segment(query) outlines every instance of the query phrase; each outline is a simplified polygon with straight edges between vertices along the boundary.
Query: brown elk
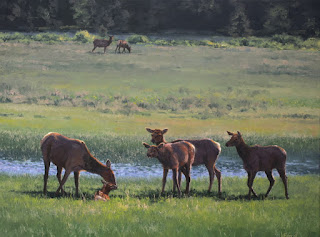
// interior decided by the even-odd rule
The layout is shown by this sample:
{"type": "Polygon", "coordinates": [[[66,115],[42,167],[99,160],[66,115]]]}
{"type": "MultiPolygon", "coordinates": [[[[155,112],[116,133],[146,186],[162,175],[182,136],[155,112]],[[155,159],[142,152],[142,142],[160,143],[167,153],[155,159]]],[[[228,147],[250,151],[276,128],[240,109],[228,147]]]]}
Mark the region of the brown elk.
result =
{"type": "Polygon", "coordinates": [[[109,36],[109,40],[100,39],[96,39],[93,41],[94,47],[92,51],[92,52],[98,47],[104,47],[104,53],[106,52],[106,48],[111,44],[114,37],[115,36],[109,36]]]}
{"type": "Polygon", "coordinates": [[[148,149],[147,154],[148,157],[153,157],[157,158],[163,167],[162,192],[163,194],[165,187],[168,170],[171,169],[173,173],[173,187],[177,187],[178,193],[180,197],[181,193],[180,184],[178,181],[178,171],[180,168],[186,177],[186,194],[188,194],[191,180],[190,173],[192,165],[194,161],[195,151],[195,147],[189,142],[182,141],[175,143],[162,143],[157,146],[144,143],[142,144],[148,149]]]}
{"type": "MultiPolygon", "coordinates": [[[[212,185],[214,179],[214,175],[216,175],[218,180],[218,190],[219,196],[221,193],[221,171],[216,168],[215,163],[218,157],[221,152],[221,148],[219,143],[214,141],[210,139],[202,139],[198,140],[182,140],[189,142],[195,146],[196,151],[193,166],[204,164],[209,172],[209,178],[210,182],[208,190],[209,193],[211,191],[212,185]]],[[[167,129],[154,129],[146,128],[147,131],[151,133],[151,138],[152,136],[151,142],[158,145],[163,142],[167,143],[165,140],[163,135],[169,130],[167,129]]],[[[181,172],[179,172],[179,184],[181,181],[181,172]]],[[[183,141],[181,140],[175,140],[173,142],[183,141]]]]}
{"type": "Polygon", "coordinates": [[[248,198],[251,199],[251,192],[256,197],[258,196],[253,189],[253,182],[257,172],[260,171],[264,171],[266,174],[270,183],[270,185],[264,197],[267,197],[273,186],[275,181],[271,171],[276,168],[284,184],[285,190],[285,195],[288,200],[289,198],[287,185],[286,166],[286,159],[287,155],[285,150],[280,147],[275,145],[269,146],[258,146],[260,145],[251,146],[247,145],[242,137],[241,132],[233,133],[226,131],[232,138],[226,143],[226,147],[235,146],[240,157],[243,161],[244,168],[248,174],[248,179],[247,184],[249,188],[248,198]]]}
{"type": "Polygon", "coordinates": [[[110,182],[116,189],[116,183],[114,174],[111,168],[111,163],[108,159],[105,165],[103,164],[94,157],[89,151],[86,145],[83,141],[66,137],[58,133],[51,132],[45,135],[41,141],[41,148],[45,167],[44,182],[44,187],[43,191],[45,195],[47,191],[47,183],[49,170],[50,166],[50,162],[54,163],[57,167],[57,178],[59,182],[59,187],[56,192],[56,195],[58,195],[60,190],[64,194],[63,186],[71,172],[74,172],[74,176],[76,189],[76,194],[78,197],[79,177],[81,171],[87,171],[92,173],[99,174],[105,181],[110,182]],[[66,170],[63,178],[61,181],[61,176],[62,168],[66,170]]]}
{"type": "Polygon", "coordinates": [[[109,194],[111,190],[117,189],[117,185],[116,187],[114,184],[107,182],[103,180],[100,181],[103,183],[103,186],[101,190],[99,190],[95,193],[94,200],[97,201],[102,200],[100,201],[105,201],[110,200],[109,194]]]}
{"type": "Polygon", "coordinates": [[[122,53],[126,51],[125,50],[126,48],[129,52],[130,54],[131,52],[131,47],[129,46],[127,41],[123,40],[118,40],[116,49],[115,50],[115,54],[118,48],[118,53],[120,53],[120,48],[124,48],[123,49],[122,53]]]}

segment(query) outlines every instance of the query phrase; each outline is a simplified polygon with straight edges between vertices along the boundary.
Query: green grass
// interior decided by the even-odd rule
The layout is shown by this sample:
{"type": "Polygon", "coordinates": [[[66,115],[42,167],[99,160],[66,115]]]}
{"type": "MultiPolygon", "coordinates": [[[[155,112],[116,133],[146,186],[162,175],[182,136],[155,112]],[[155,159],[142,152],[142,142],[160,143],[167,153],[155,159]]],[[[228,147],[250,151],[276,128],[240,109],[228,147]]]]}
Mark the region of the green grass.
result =
{"type": "Polygon", "coordinates": [[[245,178],[224,178],[223,183],[223,191],[222,198],[218,198],[216,193],[207,194],[205,191],[207,187],[207,180],[193,180],[191,185],[192,191],[190,197],[177,198],[169,191],[172,183],[168,181],[165,196],[160,195],[161,179],[122,179],[118,180],[119,189],[111,193],[111,202],[96,202],[92,200],[94,192],[102,185],[98,178],[80,178],[80,189],[82,197],[78,199],[73,197],[74,187],[72,178],[66,183],[66,191],[72,196],[64,197],[54,197],[53,193],[58,183],[55,177],[49,177],[49,197],[44,197],[41,193],[43,183],[42,177],[18,176],[12,176],[0,175],[0,230],[6,236],[101,236],[106,234],[113,236],[167,236],[171,235],[180,236],[319,236],[319,176],[301,176],[289,177],[289,187],[290,201],[284,198],[283,185],[278,177],[270,196],[266,199],[261,195],[267,191],[268,183],[267,178],[256,178],[254,185],[256,191],[260,194],[258,199],[248,201],[246,198],[247,190],[245,178]]]}

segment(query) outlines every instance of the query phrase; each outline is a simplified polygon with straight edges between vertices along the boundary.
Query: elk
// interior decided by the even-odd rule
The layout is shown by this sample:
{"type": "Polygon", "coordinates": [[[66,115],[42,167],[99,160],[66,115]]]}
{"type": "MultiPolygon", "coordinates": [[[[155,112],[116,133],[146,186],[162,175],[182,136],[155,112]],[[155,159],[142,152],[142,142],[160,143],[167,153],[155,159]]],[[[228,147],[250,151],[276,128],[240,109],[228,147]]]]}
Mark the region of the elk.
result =
{"type": "Polygon", "coordinates": [[[103,180],[101,180],[101,181],[103,185],[102,189],[97,191],[95,194],[94,199],[96,201],[100,201],[98,200],[105,201],[110,200],[109,193],[111,191],[118,188],[117,187],[117,186],[109,182],[107,182],[103,180]]]}
{"type": "Polygon", "coordinates": [[[194,161],[195,151],[195,147],[191,143],[184,141],[174,143],[162,143],[156,146],[145,143],[142,144],[148,149],[147,154],[148,157],[153,157],[157,158],[163,167],[162,192],[163,194],[165,187],[168,170],[171,169],[173,173],[173,187],[177,187],[179,197],[181,194],[180,184],[178,181],[178,171],[180,168],[186,177],[186,194],[188,194],[191,180],[190,175],[191,168],[194,161]]]}
{"type": "Polygon", "coordinates": [[[95,39],[93,42],[94,47],[92,51],[92,52],[98,47],[104,47],[104,53],[106,52],[106,48],[111,44],[114,37],[115,36],[109,36],[109,40],[99,39],[95,39]]]}
{"type": "Polygon", "coordinates": [[[266,198],[273,187],[275,180],[271,171],[276,168],[284,184],[285,190],[285,195],[288,200],[289,198],[287,185],[286,166],[286,159],[287,155],[285,150],[280,147],[275,145],[269,146],[258,146],[260,145],[251,146],[247,145],[242,137],[241,132],[234,133],[227,131],[231,138],[226,144],[227,147],[235,146],[240,157],[243,161],[243,165],[248,174],[248,178],[247,185],[249,189],[248,198],[251,199],[251,192],[256,197],[258,196],[253,189],[253,182],[257,172],[259,171],[263,171],[265,172],[270,183],[270,185],[265,196],[266,198]]]}
{"type": "MultiPolygon", "coordinates": [[[[216,175],[218,180],[218,194],[221,195],[221,171],[216,168],[215,163],[218,157],[221,152],[221,148],[219,143],[214,141],[210,139],[201,139],[199,140],[183,140],[189,142],[195,146],[196,151],[193,166],[204,164],[209,172],[209,178],[210,184],[209,182],[208,192],[211,192],[212,184],[214,179],[214,175],[216,175]]],[[[152,138],[151,142],[157,145],[163,142],[167,143],[165,140],[163,135],[169,130],[167,129],[155,129],[145,128],[150,133],[152,138]]],[[[181,181],[181,172],[179,172],[179,184],[181,181]]],[[[181,139],[179,140],[172,141],[172,143],[182,141],[181,139]]]]}
{"type": "Polygon", "coordinates": [[[110,160],[107,160],[106,165],[103,164],[99,161],[91,154],[86,145],[83,141],[69,138],[58,133],[50,132],[42,138],[41,143],[41,150],[43,155],[43,159],[45,167],[44,182],[44,187],[43,192],[46,196],[47,190],[47,183],[49,170],[51,162],[57,166],[57,178],[59,182],[59,186],[56,192],[58,196],[60,189],[62,194],[66,194],[62,188],[71,172],[74,172],[74,177],[76,189],[76,196],[78,196],[79,176],[81,171],[87,171],[91,173],[99,174],[106,182],[109,182],[116,187],[116,183],[114,174],[111,168],[111,164],[110,160]],[[61,176],[62,168],[66,170],[63,178],[61,181],[61,176]]]}
{"type": "Polygon", "coordinates": [[[127,41],[123,40],[118,40],[116,49],[115,50],[115,54],[118,48],[118,53],[120,53],[120,48],[124,48],[123,49],[122,53],[126,51],[125,50],[126,48],[129,52],[130,54],[131,52],[131,47],[129,46],[127,41]]]}

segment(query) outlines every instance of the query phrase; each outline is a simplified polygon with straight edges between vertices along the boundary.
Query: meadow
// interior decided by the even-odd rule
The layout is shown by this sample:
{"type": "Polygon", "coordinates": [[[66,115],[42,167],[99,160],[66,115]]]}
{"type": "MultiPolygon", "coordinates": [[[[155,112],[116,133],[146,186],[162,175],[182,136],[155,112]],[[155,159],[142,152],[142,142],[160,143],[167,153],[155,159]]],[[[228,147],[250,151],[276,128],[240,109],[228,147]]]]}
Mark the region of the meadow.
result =
{"type": "Polygon", "coordinates": [[[254,185],[256,191],[260,194],[258,198],[249,201],[244,197],[247,193],[246,179],[236,177],[223,179],[223,192],[221,198],[217,198],[217,193],[206,194],[207,183],[202,179],[192,180],[190,197],[177,198],[169,191],[172,183],[168,182],[165,194],[160,196],[160,179],[121,179],[117,181],[119,189],[112,192],[110,202],[96,202],[92,200],[94,192],[101,186],[98,178],[80,178],[80,187],[81,197],[76,199],[73,195],[74,189],[73,179],[69,180],[66,185],[67,197],[54,197],[54,192],[58,183],[55,177],[49,177],[49,193],[46,198],[41,193],[43,181],[41,176],[12,176],[0,175],[0,232],[6,236],[100,236],[106,234],[114,236],[249,236],[319,236],[319,176],[295,176],[289,177],[289,193],[291,199],[285,201],[283,186],[280,179],[276,179],[275,185],[268,198],[264,200],[263,195],[269,185],[267,179],[257,178],[254,185]]]}
{"type": "MultiPolygon", "coordinates": [[[[41,161],[40,140],[46,133],[53,131],[84,140],[92,153],[103,162],[108,158],[114,163],[155,164],[155,160],[147,159],[142,142],[150,142],[150,135],[144,128],[168,128],[167,141],[182,138],[211,138],[222,144],[222,153],[217,165],[225,158],[239,160],[236,149],[223,146],[229,138],[226,131],[241,131],[247,143],[264,145],[277,144],[288,151],[288,162],[298,160],[297,165],[309,162],[315,167],[319,165],[319,52],[302,50],[279,50],[249,47],[216,48],[206,46],[137,44],[133,45],[131,54],[114,54],[115,44],[110,45],[105,55],[101,48],[92,53],[92,43],[68,42],[50,43],[32,42],[0,42],[0,159],[37,162],[41,161]]],[[[43,176],[13,175],[0,174],[0,230],[8,236],[15,236],[23,234],[27,236],[77,236],[100,236],[106,233],[117,236],[173,235],[184,236],[317,236],[319,232],[319,176],[289,176],[289,190],[290,200],[285,200],[283,186],[278,177],[269,198],[264,199],[262,195],[250,202],[246,200],[247,188],[245,178],[223,176],[223,194],[219,199],[215,190],[209,194],[205,193],[208,183],[207,178],[192,180],[190,197],[177,198],[170,190],[171,184],[168,180],[166,195],[160,196],[161,178],[121,178],[117,180],[119,189],[111,193],[111,202],[99,203],[92,201],[94,192],[102,185],[97,177],[80,177],[81,198],[74,198],[73,178],[68,179],[66,191],[70,194],[66,197],[55,197],[53,193],[58,185],[55,176],[49,176],[49,197],[42,196],[43,176]]],[[[258,177],[253,185],[259,194],[265,193],[268,186],[268,179],[258,177]]]]}

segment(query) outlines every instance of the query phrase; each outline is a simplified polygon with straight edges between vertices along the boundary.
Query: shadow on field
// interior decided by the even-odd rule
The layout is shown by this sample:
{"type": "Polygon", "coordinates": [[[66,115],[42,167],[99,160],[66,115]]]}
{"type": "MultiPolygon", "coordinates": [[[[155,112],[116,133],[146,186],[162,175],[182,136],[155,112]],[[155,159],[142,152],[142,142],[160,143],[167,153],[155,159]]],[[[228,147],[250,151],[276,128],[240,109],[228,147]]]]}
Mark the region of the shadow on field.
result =
{"type": "MultiPolygon", "coordinates": [[[[56,195],[55,192],[47,192],[47,195],[44,195],[42,191],[22,191],[21,193],[32,197],[43,198],[58,198],[56,199],[63,198],[70,198],[82,200],[86,200],[86,199],[90,200],[94,198],[94,195],[91,193],[80,193],[79,196],[77,196],[73,193],[68,193],[68,192],[63,195],[62,194],[56,195]]],[[[16,193],[18,191],[11,190],[11,192],[15,192],[16,193]]]]}

